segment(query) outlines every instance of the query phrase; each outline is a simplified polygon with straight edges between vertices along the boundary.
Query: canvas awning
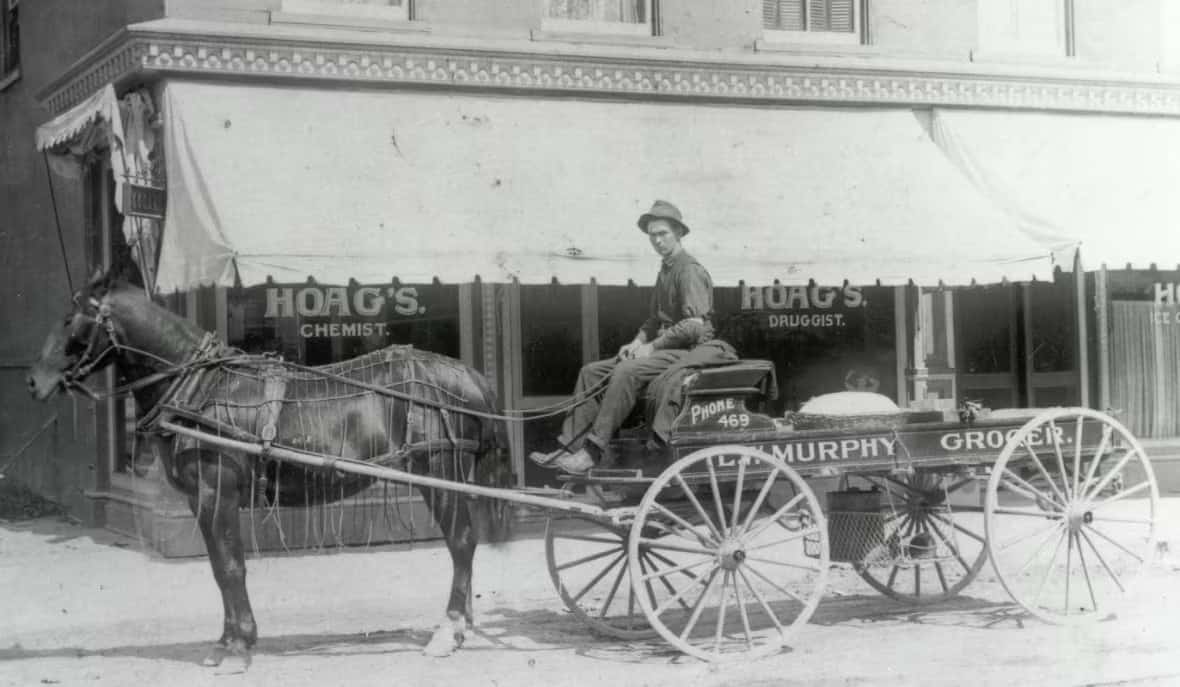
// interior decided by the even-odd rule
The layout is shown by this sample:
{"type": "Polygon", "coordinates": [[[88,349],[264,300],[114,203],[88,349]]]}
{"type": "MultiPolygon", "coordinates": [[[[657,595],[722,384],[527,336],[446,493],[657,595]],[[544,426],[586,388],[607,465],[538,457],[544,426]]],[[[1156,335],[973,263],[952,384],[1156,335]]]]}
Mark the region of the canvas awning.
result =
{"type": "Polygon", "coordinates": [[[1166,270],[1180,264],[1180,120],[1124,116],[936,110],[933,121],[934,140],[986,196],[1008,211],[1035,238],[1066,237],[1066,241],[1078,243],[1085,268],[1135,266],[1143,269],[1154,263],[1166,270]]]}
{"type": "Polygon", "coordinates": [[[449,282],[484,281],[648,283],[655,277],[656,258],[634,221],[657,197],[679,204],[692,231],[685,245],[707,265],[716,283],[896,283],[955,284],[1050,277],[1050,251],[1023,233],[954,168],[908,111],[778,108],[551,100],[427,93],[356,92],[175,82],[166,85],[162,102],[169,197],[158,279],[161,290],[233,282],[301,281],[310,276],[323,283],[441,280],[449,282]]]}

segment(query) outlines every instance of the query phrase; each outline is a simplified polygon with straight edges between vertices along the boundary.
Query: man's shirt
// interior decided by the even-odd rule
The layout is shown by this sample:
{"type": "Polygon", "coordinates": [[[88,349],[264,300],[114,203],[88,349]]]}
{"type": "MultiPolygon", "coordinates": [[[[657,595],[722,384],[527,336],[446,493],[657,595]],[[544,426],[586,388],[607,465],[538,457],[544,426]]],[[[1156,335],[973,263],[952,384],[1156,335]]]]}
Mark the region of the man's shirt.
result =
{"type": "Polygon", "coordinates": [[[653,292],[650,314],[641,329],[655,349],[690,349],[713,338],[713,287],[710,275],[698,261],[683,250],[663,261],[653,292]]]}

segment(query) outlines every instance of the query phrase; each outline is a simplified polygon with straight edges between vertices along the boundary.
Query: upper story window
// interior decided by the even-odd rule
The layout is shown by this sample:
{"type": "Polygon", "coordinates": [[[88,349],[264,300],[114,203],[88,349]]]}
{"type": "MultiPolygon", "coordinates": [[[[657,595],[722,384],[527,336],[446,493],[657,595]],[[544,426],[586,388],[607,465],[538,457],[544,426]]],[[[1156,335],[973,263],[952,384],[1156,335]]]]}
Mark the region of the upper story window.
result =
{"type": "Polygon", "coordinates": [[[979,37],[979,52],[985,56],[1016,57],[1060,57],[1072,54],[1073,16],[1073,0],[989,0],[978,3],[979,37]]]}
{"type": "Polygon", "coordinates": [[[861,43],[863,0],[762,0],[764,35],[768,40],[779,41],[825,42],[836,43],[861,43]]]}
{"type": "Polygon", "coordinates": [[[15,80],[19,73],[20,61],[19,28],[19,0],[0,0],[0,9],[4,10],[0,16],[0,89],[15,80]]]}
{"type": "Polygon", "coordinates": [[[399,21],[406,21],[410,19],[410,0],[282,0],[282,11],[287,13],[345,17],[399,21]]]}
{"type": "Polygon", "coordinates": [[[545,30],[596,33],[608,33],[647,36],[654,35],[653,14],[657,0],[544,0],[544,12],[542,25],[545,30]]]}

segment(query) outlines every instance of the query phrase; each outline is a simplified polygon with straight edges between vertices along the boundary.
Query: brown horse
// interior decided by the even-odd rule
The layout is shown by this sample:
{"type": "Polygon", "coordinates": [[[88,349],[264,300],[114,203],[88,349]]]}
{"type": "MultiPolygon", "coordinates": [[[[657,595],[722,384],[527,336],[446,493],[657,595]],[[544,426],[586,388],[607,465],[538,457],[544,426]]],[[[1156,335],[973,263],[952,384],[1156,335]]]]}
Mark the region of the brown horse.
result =
{"type": "MultiPolygon", "coordinates": [[[[224,602],[224,632],[204,664],[236,663],[248,667],[257,629],[246,589],[243,540],[239,525],[239,509],[254,502],[292,504],[331,501],[359,491],[372,481],[235,454],[212,443],[163,433],[155,421],[161,417],[202,430],[329,456],[367,461],[450,480],[491,482],[490,475],[503,476],[504,427],[490,415],[497,409],[494,394],[481,374],[456,360],[404,346],[392,346],[335,365],[303,369],[266,356],[248,356],[215,344],[201,329],[148,299],[143,291],[98,275],[75,298],[75,308],[49,336],[27,379],[35,399],[46,400],[60,389],[84,389],[83,379],[98,369],[114,364],[119,382],[132,390],[143,430],[157,435],[168,481],[187,496],[197,519],[224,602]]],[[[472,519],[498,540],[506,536],[507,519],[488,502],[441,490],[420,490],[443,534],[453,562],[453,580],[445,617],[424,650],[428,655],[446,656],[459,647],[472,620],[472,565],[477,539],[472,519]]]]}

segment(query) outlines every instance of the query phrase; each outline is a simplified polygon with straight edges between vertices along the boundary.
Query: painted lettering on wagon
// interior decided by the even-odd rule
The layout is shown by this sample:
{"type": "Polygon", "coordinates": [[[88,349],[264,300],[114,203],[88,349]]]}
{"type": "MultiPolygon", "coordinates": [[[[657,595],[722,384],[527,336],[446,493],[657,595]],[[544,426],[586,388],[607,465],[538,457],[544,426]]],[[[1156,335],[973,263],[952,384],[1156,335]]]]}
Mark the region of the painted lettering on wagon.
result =
{"type": "MultiPolygon", "coordinates": [[[[978,429],[945,433],[940,440],[940,447],[949,452],[996,450],[1003,448],[1019,430],[1019,428],[998,429],[978,429]]],[[[1049,444],[1049,428],[1039,427],[1029,433],[1025,440],[1029,445],[1035,447],[1049,444]]],[[[1057,445],[1071,444],[1071,438],[1066,435],[1062,427],[1053,427],[1057,445]]]]}

